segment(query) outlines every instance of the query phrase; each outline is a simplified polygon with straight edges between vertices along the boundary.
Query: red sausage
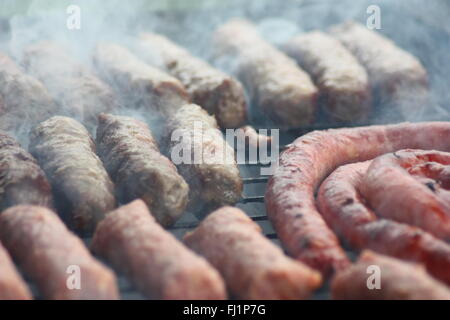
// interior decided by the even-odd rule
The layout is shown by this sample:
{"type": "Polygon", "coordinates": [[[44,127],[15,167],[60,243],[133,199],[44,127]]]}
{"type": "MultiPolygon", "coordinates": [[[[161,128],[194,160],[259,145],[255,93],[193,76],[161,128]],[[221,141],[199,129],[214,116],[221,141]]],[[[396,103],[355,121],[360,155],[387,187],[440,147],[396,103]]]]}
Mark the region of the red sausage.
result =
{"type": "Polygon", "coordinates": [[[437,237],[450,241],[450,192],[439,185],[439,173],[432,169],[435,165],[443,165],[450,168],[450,153],[432,151],[410,150],[405,150],[387,154],[373,160],[365,175],[361,190],[372,208],[379,215],[389,219],[417,226],[431,233],[437,237]],[[438,177],[436,181],[427,177],[429,171],[438,177]],[[409,175],[409,170],[415,171],[415,176],[409,175]]]}
{"type": "Polygon", "coordinates": [[[315,203],[314,194],[318,186],[327,175],[339,166],[349,163],[368,160],[385,153],[407,148],[424,149],[450,150],[450,122],[426,122],[424,123],[404,123],[393,125],[364,127],[349,129],[340,129],[312,132],[297,139],[280,157],[280,164],[269,182],[266,194],[266,203],[268,214],[282,242],[291,255],[326,274],[334,270],[347,266],[349,262],[343,251],[340,247],[336,236],[327,226],[317,209],[315,203]]]}
{"type": "Polygon", "coordinates": [[[360,193],[360,189],[365,173],[371,162],[367,161],[360,163],[348,164],[337,169],[321,184],[317,198],[317,205],[326,222],[334,231],[354,248],[359,249],[367,248],[383,254],[424,264],[428,272],[445,283],[450,284],[450,245],[426,232],[418,228],[394,221],[383,219],[378,220],[374,212],[366,206],[365,200],[360,193]]]}

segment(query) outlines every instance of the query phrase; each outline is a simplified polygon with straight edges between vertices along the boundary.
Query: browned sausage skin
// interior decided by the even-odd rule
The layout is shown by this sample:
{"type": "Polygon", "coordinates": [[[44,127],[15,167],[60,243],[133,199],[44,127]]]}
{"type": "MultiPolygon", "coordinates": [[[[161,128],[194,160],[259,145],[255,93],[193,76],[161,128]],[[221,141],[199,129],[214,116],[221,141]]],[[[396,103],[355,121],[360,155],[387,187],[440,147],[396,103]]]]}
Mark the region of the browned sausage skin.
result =
{"type": "Polygon", "coordinates": [[[55,202],[59,212],[72,228],[82,233],[88,234],[93,232],[97,223],[103,218],[105,213],[115,208],[114,186],[101,161],[95,153],[95,144],[85,127],[75,120],[67,117],[55,116],[39,124],[30,134],[30,151],[36,158],[41,166],[48,176],[54,192],[55,202]]]}
{"type": "Polygon", "coordinates": [[[371,91],[367,74],[365,70],[351,53],[337,40],[326,34],[319,31],[314,31],[296,36],[287,42],[283,47],[286,53],[295,59],[300,65],[304,69],[311,75],[319,89],[321,104],[330,118],[336,121],[351,122],[367,120],[371,110],[371,91]]]}
{"type": "MultiPolygon", "coordinates": [[[[339,272],[333,280],[331,287],[332,295],[334,299],[348,299],[353,300],[357,299],[396,300],[450,300],[450,290],[444,285],[429,276],[421,266],[377,254],[370,251],[364,251],[359,258],[357,262],[346,270],[339,272]],[[372,270],[380,271],[376,275],[380,277],[380,284],[379,288],[369,288],[368,284],[372,270]],[[370,269],[374,267],[378,269],[370,269]]],[[[375,282],[370,285],[377,285],[375,282]]]]}
{"type": "Polygon", "coordinates": [[[157,66],[162,60],[163,68],[182,83],[191,96],[193,102],[207,110],[209,114],[215,115],[218,123],[221,128],[237,128],[245,123],[247,115],[245,95],[243,88],[240,82],[213,67],[206,62],[196,57],[164,36],[153,33],[142,33],[138,40],[138,47],[141,54],[140,55],[147,63],[157,66]]]}
{"type": "Polygon", "coordinates": [[[450,284],[450,246],[446,243],[416,227],[385,219],[378,219],[375,214],[367,205],[366,200],[360,192],[364,176],[371,161],[343,165],[337,169],[322,183],[318,192],[317,203],[320,212],[329,226],[352,247],[361,250],[365,248],[384,254],[390,255],[399,258],[418,262],[424,265],[429,273],[445,283],[450,284]]]}
{"type": "Polygon", "coordinates": [[[262,235],[260,227],[239,209],[231,207],[224,207],[212,213],[202,222],[198,228],[186,235],[184,239],[187,245],[197,252],[206,257],[221,273],[224,277],[228,287],[232,294],[241,299],[301,299],[308,298],[314,290],[321,285],[321,277],[319,273],[312,270],[306,266],[284,255],[283,251],[262,235]]]}
{"type": "Polygon", "coordinates": [[[239,19],[233,19],[220,27],[215,33],[213,38],[214,52],[214,59],[217,63],[230,60],[233,65],[233,70],[244,85],[254,105],[275,125],[285,128],[298,127],[312,122],[315,116],[318,91],[308,74],[299,67],[294,60],[290,58],[264,40],[251,22],[239,19]]]}
{"type": "Polygon", "coordinates": [[[0,184],[2,187],[0,190],[0,211],[15,205],[26,204],[37,205],[51,207],[53,205],[51,188],[46,176],[42,170],[38,165],[36,160],[26,151],[10,136],[5,133],[0,131],[0,184]]]}
{"type": "Polygon", "coordinates": [[[16,269],[9,255],[0,242],[0,300],[28,300],[32,299],[31,293],[29,289],[20,275],[16,269]]]}
{"type": "Polygon", "coordinates": [[[428,105],[428,76],[426,70],[418,59],[408,52],[397,46],[394,42],[375,31],[370,30],[365,26],[361,24],[353,22],[347,22],[330,28],[330,33],[345,45],[355,56],[358,60],[366,69],[368,73],[370,82],[374,92],[374,97],[381,105],[397,110],[391,115],[398,115],[399,119],[407,120],[428,105]]]}
{"type": "Polygon", "coordinates": [[[273,223],[281,240],[290,254],[311,266],[320,270],[325,274],[331,271],[348,265],[348,261],[343,252],[334,233],[328,228],[316,207],[315,203],[314,194],[319,185],[326,176],[339,166],[349,163],[368,160],[383,154],[406,148],[425,149],[450,150],[450,122],[425,122],[423,123],[403,123],[395,125],[376,126],[347,129],[340,129],[312,132],[297,139],[280,157],[280,164],[269,181],[266,196],[266,205],[269,217],[273,223]]]}
{"type": "Polygon", "coordinates": [[[94,235],[92,246],[94,251],[109,261],[118,269],[127,274],[139,289],[149,298],[160,299],[181,299],[185,300],[196,299],[226,299],[225,286],[218,272],[214,269],[202,258],[198,256],[187,248],[172,235],[161,227],[154,219],[142,200],[135,200],[129,204],[121,207],[110,213],[99,225],[94,235]]]}
{"type": "Polygon", "coordinates": [[[24,270],[33,280],[37,285],[40,292],[45,299],[118,299],[118,291],[114,274],[92,257],[82,241],[68,230],[58,216],[47,208],[34,206],[16,206],[3,211],[0,215],[0,239],[16,261],[22,266],[24,270]],[[79,268],[80,281],[78,288],[76,279],[72,283],[69,278],[71,273],[75,275],[75,268],[79,268]]]}
{"type": "Polygon", "coordinates": [[[240,199],[243,188],[243,184],[235,158],[234,151],[224,138],[222,133],[218,128],[216,120],[197,104],[185,104],[169,119],[167,127],[168,132],[166,136],[169,140],[166,144],[172,161],[182,152],[183,158],[175,161],[179,171],[189,185],[190,191],[188,207],[197,212],[208,212],[221,206],[234,204],[240,199]],[[184,155],[188,156],[188,161],[184,160],[184,155]],[[199,161],[195,161],[198,155],[199,161]]]}
{"type": "Polygon", "coordinates": [[[100,114],[99,119],[99,125],[97,129],[97,152],[116,185],[116,192],[120,201],[127,203],[138,198],[144,200],[159,223],[167,226],[173,224],[181,215],[187,206],[189,188],[186,182],[178,173],[174,164],[160,153],[158,145],[148,127],[144,122],[125,116],[119,116],[108,114],[100,114]]]}

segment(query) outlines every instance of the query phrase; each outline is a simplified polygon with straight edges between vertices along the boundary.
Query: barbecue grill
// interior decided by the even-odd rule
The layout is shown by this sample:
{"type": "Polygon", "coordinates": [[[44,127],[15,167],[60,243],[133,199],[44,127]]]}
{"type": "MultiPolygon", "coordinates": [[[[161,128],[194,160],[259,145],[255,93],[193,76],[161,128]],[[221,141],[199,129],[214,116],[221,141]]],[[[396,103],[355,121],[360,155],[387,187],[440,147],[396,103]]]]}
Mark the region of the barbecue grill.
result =
{"type": "MultiPolygon", "coordinates": [[[[419,58],[429,73],[433,100],[431,107],[411,120],[450,120],[450,89],[450,65],[448,61],[448,50],[450,46],[450,28],[446,22],[450,13],[450,5],[445,1],[403,1],[393,3],[388,1],[342,1],[338,4],[334,1],[321,0],[317,1],[304,0],[280,1],[218,1],[193,1],[191,6],[182,5],[182,1],[165,1],[163,7],[152,7],[141,12],[138,19],[126,22],[130,33],[151,28],[168,36],[186,47],[195,54],[207,59],[210,51],[206,50],[209,36],[206,29],[212,30],[221,23],[234,16],[244,16],[258,23],[262,31],[276,42],[277,36],[268,32],[269,27],[284,26],[299,23],[303,31],[316,28],[323,29],[334,23],[338,23],[350,18],[363,22],[367,16],[365,9],[370,4],[379,4],[382,11],[382,32],[419,58]]],[[[244,183],[243,197],[236,206],[242,209],[257,223],[262,227],[264,235],[280,246],[278,238],[267,217],[264,202],[264,194],[268,177],[260,175],[261,163],[240,165],[240,170],[244,183]]],[[[329,123],[320,114],[316,124],[280,132],[280,151],[297,137],[314,130],[323,130],[332,128],[392,122],[392,113],[375,114],[367,123],[337,124],[329,123]]],[[[200,221],[194,213],[186,212],[178,222],[168,230],[180,239],[187,232],[197,227],[200,221]]],[[[118,279],[122,299],[143,299],[142,295],[134,288],[124,276],[120,275],[118,279]]],[[[315,293],[314,299],[329,299],[328,283],[315,293]]],[[[32,24],[35,17],[32,15],[24,19],[17,17],[12,20],[13,37],[18,21],[26,21],[32,24]]],[[[254,125],[259,128],[266,127],[256,115],[252,120],[254,125]]],[[[354,257],[356,253],[348,250],[349,257],[354,257]]],[[[0,21],[0,34],[5,28],[0,21]]],[[[83,238],[88,246],[91,238],[83,238]]],[[[279,37],[286,37],[281,29],[279,37]]],[[[117,12],[113,16],[121,17],[117,12]]]]}

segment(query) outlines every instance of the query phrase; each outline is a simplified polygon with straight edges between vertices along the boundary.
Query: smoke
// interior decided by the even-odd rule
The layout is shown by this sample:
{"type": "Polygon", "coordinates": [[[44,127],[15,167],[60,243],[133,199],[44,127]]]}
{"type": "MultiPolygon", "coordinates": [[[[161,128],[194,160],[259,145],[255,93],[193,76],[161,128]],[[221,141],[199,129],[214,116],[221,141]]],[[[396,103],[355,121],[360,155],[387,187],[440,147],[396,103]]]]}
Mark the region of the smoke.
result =
{"type": "MultiPolygon", "coordinates": [[[[92,57],[96,44],[100,41],[117,43],[129,48],[133,48],[132,43],[141,31],[150,31],[162,33],[186,48],[194,54],[208,60],[211,55],[211,34],[221,24],[234,17],[244,17],[254,22],[267,40],[278,46],[297,33],[316,29],[325,30],[332,25],[348,20],[355,20],[365,24],[368,17],[367,11],[368,5],[378,5],[381,10],[382,33],[393,39],[397,44],[419,58],[429,73],[432,96],[432,101],[418,113],[414,115],[413,120],[422,120],[449,119],[450,83],[450,65],[448,57],[450,46],[450,28],[447,21],[450,10],[450,5],[444,0],[421,1],[417,0],[362,0],[358,1],[350,0],[333,1],[329,0],[287,0],[283,1],[271,0],[188,0],[163,0],[155,1],[135,0],[128,2],[117,0],[102,1],[98,0],[62,0],[58,1],[42,0],[0,0],[0,50],[8,53],[20,64],[23,59],[24,47],[41,40],[53,40],[64,46],[69,53],[86,66],[93,70],[92,57]],[[70,16],[67,10],[71,4],[80,7],[80,29],[70,30],[67,26],[67,21],[70,16]]],[[[137,111],[125,103],[119,113],[132,115],[141,118],[147,118],[143,109],[137,111]]],[[[388,113],[378,120],[385,122],[392,118],[388,113]]]]}

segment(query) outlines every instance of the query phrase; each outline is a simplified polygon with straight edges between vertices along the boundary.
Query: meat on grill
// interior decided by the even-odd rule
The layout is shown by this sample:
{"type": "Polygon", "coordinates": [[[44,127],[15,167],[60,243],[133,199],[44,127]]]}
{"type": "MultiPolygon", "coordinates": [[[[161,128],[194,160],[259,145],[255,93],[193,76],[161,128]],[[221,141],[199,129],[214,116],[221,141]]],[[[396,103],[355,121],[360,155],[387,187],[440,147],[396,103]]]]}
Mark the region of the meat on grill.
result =
{"type": "Polygon", "coordinates": [[[36,284],[44,299],[64,300],[69,299],[79,300],[90,299],[118,299],[118,291],[114,274],[107,268],[93,258],[81,240],[69,231],[56,214],[44,207],[32,206],[16,206],[3,211],[0,215],[0,238],[6,248],[11,254],[14,260],[22,266],[25,273],[29,275],[36,284]]]}
{"type": "Polygon", "coordinates": [[[426,150],[433,149],[445,151],[450,151],[450,122],[425,122],[423,123],[405,123],[393,125],[364,127],[349,129],[340,129],[311,132],[299,138],[281,154],[278,167],[269,181],[265,198],[268,215],[285,247],[293,256],[326,274],[333,270],[348,267],[348,261],[334,234],[327,226],[316,207],[314,193],[324,178],[339,166],[354,162],[369,160],[383,154],[407,148],[422,149],[426,150]]]}
{"type": "Polygon", "coordinates": [[[56,206],[70,226],[84,234],[89,234],[94,230],[97,223],[103,218],[105,213],[111,210],[115,207],[114,187],[101,161],[95,153],[95,144],[86,129],[77,121],[71,118],[59,116],[55,116],[41,123],[30,134],[30,152],[34,155],[45,172],[52,186],[56,206]]]}
{"type": "Polygon", "coordinates": [[[384,256],[368,251],[364,251],[359,258],[356,264],[338,274],[333,280],[331,287],[333,299],[339,299],[358,300],[362,299],[369,300],[373,299],[380,300],[450,300],[450,290],[444,285],[434,279],[427,274],[423,267],[392,258],[384,256]],[[376,286],[376,280],[369,279],[371,276],[371,271],[374,276],[380,275],[380,286],[378,290],[376,287],[370,289],[368,284],[376,286]]]}
{"type": "Polygon", "coordinates": [[[109,114],[100,114],[99,119],[99,125],[97,129],[97,152],[114,182],[119,201],[126,203],[138,198],[142,199],[148,205],[158,222],[166,226],[173,224],[184,211],[188,201],[189,187],[182,177],[178,174],[177,169],[171,161],[160,153],[158,145],[148,127],[144,122],[125,116],[117,116],[109,114]]]}
{"type": "Polygon", "coordinates": [[[33,298],[29,289],[20,275],[16,269],[9,255],[0,242],[0,300],[29,300],[33,298]]]}
{"type": "Polygon", "coordinates": [[[112,89],[98,78],[94,73],[74,58],[62,47],[58,44],[50,41],[42,41],[26,48],[24,54],[24,64],[28,72],[43,82],[51,94],[57,101],[62,109],[61,114],[67,115],[75,118],[79,120],[90,130],[96,126],[97,122],[97,115],[102,112],[112,111],[118,107],[117,98],[112,89]]]}
{"type": "Polygon", "coordinates": [[[241,299],[255,299],[259,300],[274,299],[301,299],[308,298],[313,291],[321,285],[321,277],[319,273],[296,261],[284,255],[283,251],[261,234],[261,228],[239,209],[231,207],[224,207],[209,215],[200,225],[197,229],[187,234],[184,239],[186,244],[195,251],[204,256],[221,272],[232,294],[241,299]]]}
{"type": "Polygon", "coordinates": [[[190,192],[189,197],[189,207],[194,211],[208,211],[223,205],[236,203],[241,197],[243,185],[235,159],[234,151],[226,141],[217,126],[216,120],[200,107],[193,104],[185,104],[170,119],[168,125],[168,154],[177,166],[180,173],[189,185],[190,192]]]}
{"type": "Polygon", "coordinates": [[[441,281],[450,284],[450,245],[426,232],[416,227],[386,219],[378,219],[374,212],[366,204],[366,199],[360,194],[364,176],[371,161],[366,162],[354,163],[342,166],[335,170],[320,186],[317,197],[317,204],[321,214],[329,226],[352,247],[361,250],[365,248],[384,254],[407,260],[419,262],[425,266],[428,272],[441,281]]]}
{"type": "Polygon", "coordinates": [[[378,33],[368,29],[366,26],[353,22],[348,22],[331,28],[330,33],[343,43],[356,57],[366,69],[368,73],[370,82],[374,90],[375,99],[380,103],[389,107],[393,107],[400,111],[400,115],[403,119],[416,114],[417,110],[421,110],[428,102],[428,78],[426,70],[418,59],[411,54],[398,47],[394,42],[378,33]]]}
{"type": "Polygon", "coordinates": [[[304,70],[310,74],[319,90],[321,105],[332,120],[347,122],[363,121],[367,119],[370,113],[371,107],[371,91],[367,74],[364,68],[353,55],[350,51],[343,46],[339,41],[328,35],[319,31],[314,31],[296,36],[287,42],[284,46],[285,52],[296,60],[304,70]]]}
{"type": "Polygon", "coordinates": [[[247,116],[245,94],[241,83],[232,77],[220,71],[204,61],[190,54],[188,51],[174,43],[164,36],[152,33],[143,33],[140,37],[138,42],[141,54],[145,61],[152,65],[163,64],[163,68],[182,83],[191,96],[194,103],[199,105],[215,116],[218,123],[221,128],[237,128],[244,124],[247,116]]]}
{"type": "Polygon", "coordinates": [[[243,132],[244,136],[248,139],[247,145],[256,150],[259,146],[259,148],[263,148],[265,147],[270,148],[272,141],[272,137],[267,135],[258,133],[255,128],[249,125],[240,128],[243,132]]]}
{"type": "Polygon", "coordinates": [[[228,65],[243,83],[250,97],[252,103],[274,124],[284,128],[298,127],[312,122],[315,114],[318,91],[308,74],[299,67],[296,62],[265,41],[258,32],[255,26],[244,20],[234,19],[219,28],[214,35],[214,60],[216,64],[222,63],[228,65]]]}
{"type": "Polygon", "coordinates": [[[444,240],[450,240],[450,201],[448,188],[450,180],[449,170],[450,166],[450,153],[434,151],[410,150],[404,150],[383,155],[373,160],[365,175],[361,190],[368,203],[377,214],[383,217],[417,226],[444,240]]]}
{"type": "Polygon", "coordinates": [[[137,109],[142,109],[147,112],[157,112],[158,116],[166,117],[172,115],[182,104],[186,103],[190,100],[189,95],[180,81],[160,70],[147,64],[135,56],[126,48],[116,44],[108,43],[100,43],[97,46],[94,56],[94,63],[102,78],[106,81],[119,92],[125,104],[137,109]]]}
{"type": "Polygon", "coordinates": [[[218,272],[214,269],[202,258],[198,256],[187,248],[172,235],[161,227],[154,219],[142,200],[135,200],[129,204],[121,207],[110,213],[98,226],[93,239],[92,247],[95,252],[109,261],[118,269],[128,275],[140,291],[150,298],[171,300],[178,299],[186,300],[201,299],[226,299],[225,285],[218,272]]]}
{"type": "Polygon", "coordinates": [[[52,194],[50,185],[47,178],[35,159],[15,141],[12,137],[5,133],[0,131],[0,211],[9,207],[20,204],[28,204],[52,207],[52,194]]]}
{"type": "Polygon", "coordinates": [[[0,129],[10,132],[25,133],[34,125],[56,114],[58,111],[57,105],[41,82],[22,71],[11,58],[0,52],[0,129]]]}

